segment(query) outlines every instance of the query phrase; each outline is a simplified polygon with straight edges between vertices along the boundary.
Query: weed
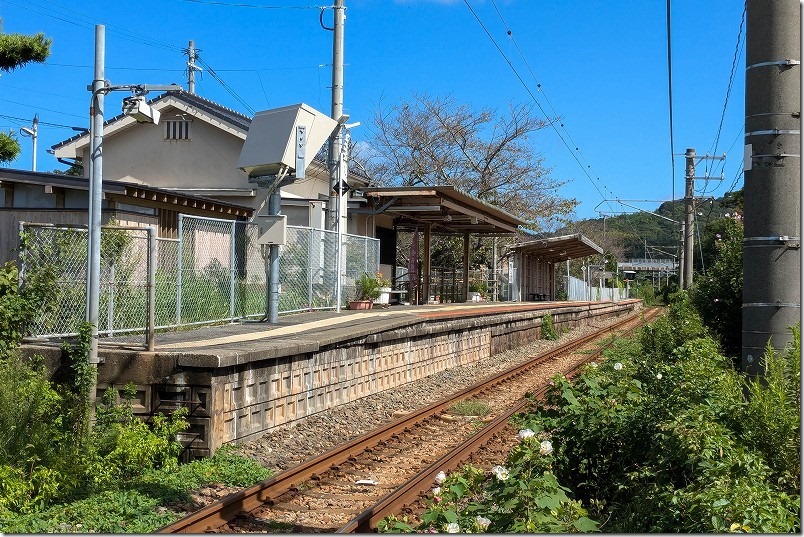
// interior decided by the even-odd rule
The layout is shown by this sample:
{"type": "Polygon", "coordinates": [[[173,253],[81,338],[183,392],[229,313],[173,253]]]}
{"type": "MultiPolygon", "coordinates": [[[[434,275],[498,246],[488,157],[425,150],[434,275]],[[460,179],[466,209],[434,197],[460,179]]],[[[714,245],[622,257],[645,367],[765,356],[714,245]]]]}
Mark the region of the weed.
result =
{"type": "Polygon", "coordinates": [[[474,399],[465,399],[451,406],[448,410],[451,414],[463,416],[487,416],[491,411],[489,406],[486,402],[474,399]]]}

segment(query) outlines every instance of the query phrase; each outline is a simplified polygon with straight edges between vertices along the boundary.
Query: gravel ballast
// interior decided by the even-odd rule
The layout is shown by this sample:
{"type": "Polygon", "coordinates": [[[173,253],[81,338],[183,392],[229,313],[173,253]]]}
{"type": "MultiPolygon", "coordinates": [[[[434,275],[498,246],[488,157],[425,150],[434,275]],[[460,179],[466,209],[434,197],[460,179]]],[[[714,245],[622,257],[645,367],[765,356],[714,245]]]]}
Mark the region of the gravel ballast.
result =
{"type": "Polygon", "coordinates": [[[610,318],[577,328],[565,333],[556,341],[541,340],[497,354],[474,364],[443,371],[406,385],[374,394],[363,398],[272,429],[259,438],[242,443],[237,448],[238,452],[277,472],[286,470],[353,438],[376,428],[395,417],[394,413],[411,411],[441,399],[489,376],[523,362],[530,357],[620,321],[622,318],[610,318]]]}

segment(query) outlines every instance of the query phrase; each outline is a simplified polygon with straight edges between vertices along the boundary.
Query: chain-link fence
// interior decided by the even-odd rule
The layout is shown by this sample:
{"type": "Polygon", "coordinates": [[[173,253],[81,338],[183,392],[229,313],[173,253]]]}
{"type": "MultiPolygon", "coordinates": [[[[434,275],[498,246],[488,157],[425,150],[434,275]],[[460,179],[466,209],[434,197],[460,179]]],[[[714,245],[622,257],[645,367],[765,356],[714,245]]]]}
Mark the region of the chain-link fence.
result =
{"type": "MultiPolygon", "coordinates": [[[[155,329],[221,322],[266,315],[266,258],[269,249],[257,244],[259,228],[253,223],[180,215],[178,239],[157,239],[153,253],[155,265],[153,313],[155,329]]],[[[56,287],[47,312],[28,322],[27,335],[52,337],[76,334],[86,315],[87,227],[22,224],[21,229],[21,284],[36,271],[52,271],[56,287]]],[[[108,336],[146,332],[148,317],[148,243],[147,228],[104,226],[102,230],[99,333],[108,336]]],[[[286,244],[280,247],[280,313],[335,308],[337,295],[336,266],[338,233],[288,225],[286,244]]],[[[379,268],[379,240],[343,234],[341,292],[342,307],[354,295],[354,280],[363,273],[376,274],[379,268]]]]}
{"type": "MultiPolygon", "coordinates": [[[[86,317],[86,277],[88,232],[85,226],[62,226],[31,224],[22,224],[20,240],[20,284],[37,276],[53,277],[54,287],[47,304],[37,315],[27,321],[26,331],[30,335],[55,337],[75,334],[86,317]]],[[[147,323],[148,281],[148,228],[104,226],[101,235],[98,333],[105,336],[114,337],[133,332],[144,332],[147,323]]]]}

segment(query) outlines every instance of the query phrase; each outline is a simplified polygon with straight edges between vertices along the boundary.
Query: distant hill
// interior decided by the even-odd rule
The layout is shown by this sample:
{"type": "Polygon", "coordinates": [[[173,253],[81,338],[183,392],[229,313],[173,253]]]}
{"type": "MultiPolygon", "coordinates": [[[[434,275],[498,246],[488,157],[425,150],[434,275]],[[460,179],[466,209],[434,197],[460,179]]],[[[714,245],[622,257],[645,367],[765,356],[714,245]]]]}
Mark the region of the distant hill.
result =
{"type": "MultiPolygon", "coordinates": [[[[681,226],[667,219],[681,222],[684,218],[684,199],[673,202],[664,202],[657,208],[643,208],[643,212],[635,211],[630,213],[576,221],[556,231],[555,236],[578,233],[582,233],[601,246],[607,254],[612,254],[620,261],[639,258],[670,258],[678,253],[681,237],[681,226]]],[[[717,199],[698,201],[696,209],[698,226],[695,237],[697,243],[699,234],[703,241],[714,222],[723,218],[725,214],[737,210],[742,212],[742,190],[737,190],[717,199]]],[[[611,202],[612,207],[632,211],[630,208],[611,202]]]]}

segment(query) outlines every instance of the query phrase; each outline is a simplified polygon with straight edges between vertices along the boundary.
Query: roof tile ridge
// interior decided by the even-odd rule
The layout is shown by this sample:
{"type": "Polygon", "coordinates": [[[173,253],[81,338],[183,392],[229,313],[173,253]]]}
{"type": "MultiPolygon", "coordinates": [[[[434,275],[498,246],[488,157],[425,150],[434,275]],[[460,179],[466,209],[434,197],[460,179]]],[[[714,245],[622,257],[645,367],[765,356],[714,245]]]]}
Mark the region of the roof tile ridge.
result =
{"type": "Polygon", "coordinates": [[[240,112],[194,93],[187,92],[183,90],[168,92],[168,94],[177,95],[181,97],[186,97],[190,100],[198,100],[208,105],[225,111],[245,120],[251,121],[252,118],[240,112]]]}

